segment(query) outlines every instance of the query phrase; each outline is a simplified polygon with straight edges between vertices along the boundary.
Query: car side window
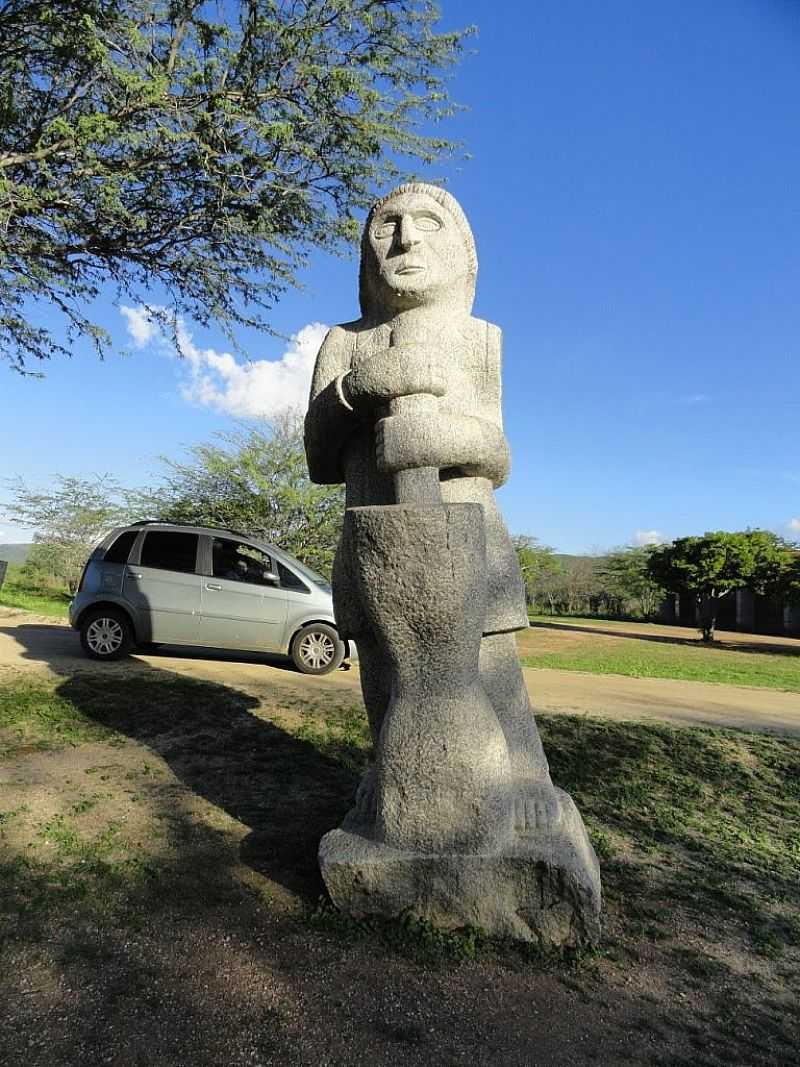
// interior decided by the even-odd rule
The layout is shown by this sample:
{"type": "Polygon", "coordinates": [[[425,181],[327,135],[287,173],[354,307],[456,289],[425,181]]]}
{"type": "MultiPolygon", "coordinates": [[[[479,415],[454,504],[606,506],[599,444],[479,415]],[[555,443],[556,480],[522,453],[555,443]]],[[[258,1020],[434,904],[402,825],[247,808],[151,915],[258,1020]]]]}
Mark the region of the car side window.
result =
{"type": "Polygon", "coordinates": [[[111,563],[126,563],[129,555],[138,534],[139,530],[130,530],[124,532],[117,537],[104,555],[104,562],[111,563]]]}
{"type": "Polygon", "coordinates": [[[212,542],[212,573],[214,577],[256,585],[273,585],[266,576],[273,573],[272,560],[267,554],[251,545],[226,538],[214,538],[212,542]]]}
{"type": "Polygon", "coordinates": [[[199,538],[197,534],[167,531],[148,531],[145,536],[141,551],[140,563],[144,566],[187,573],[195,573],[199,538]]]}
{"type": "Polygon", "coordinates": [[[305,593],[310,593],[309,589],[302,580],[278,560],[277,562],[278,572],[280,579],[281,587],[292,590],[305,593]]]}

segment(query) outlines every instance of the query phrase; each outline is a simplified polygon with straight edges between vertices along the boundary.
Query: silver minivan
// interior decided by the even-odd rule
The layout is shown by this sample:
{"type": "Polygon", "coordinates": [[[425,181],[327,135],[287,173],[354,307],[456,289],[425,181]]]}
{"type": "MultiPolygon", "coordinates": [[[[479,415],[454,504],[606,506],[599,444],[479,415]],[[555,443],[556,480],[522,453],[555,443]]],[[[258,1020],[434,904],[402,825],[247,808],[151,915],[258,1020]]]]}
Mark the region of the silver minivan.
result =
{"type": "Polygon", "coordinates": [[[321,675],[337,669],[350,651],[336,632],[330,586],[324,578],[285,552],[235,531],[158,522],[139,522],[111,531],[91,553],[69,612],[70,624],[79,631],[84,652],[93,659],[114,660],[125,654],[135,645],[147,650],[163,644],[288,654],[302,673],[321,675]]]}

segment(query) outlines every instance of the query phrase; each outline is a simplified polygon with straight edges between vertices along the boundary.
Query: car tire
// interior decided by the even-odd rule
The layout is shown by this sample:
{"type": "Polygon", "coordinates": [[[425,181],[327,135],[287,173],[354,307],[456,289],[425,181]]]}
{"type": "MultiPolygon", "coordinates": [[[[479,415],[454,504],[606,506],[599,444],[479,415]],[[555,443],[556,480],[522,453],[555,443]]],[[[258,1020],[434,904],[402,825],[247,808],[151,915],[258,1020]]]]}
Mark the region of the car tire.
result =
{"type": "Polygon", "coordinates": [[[123,611],[110,607],[94,609],[85,616],[80,626],[80,640],[85,654],[90,658],[103,661],[115,660],[127,655],[133,644],[133,634],[130,621],[123,611]]]}
{"type": "Polygon", "coordinates": [[[290,650],[291,657],[298,670],[302,673],[312,675],[324,675],[337,669],[341,664],[346,654],[346,646],[340,639],[333,626],[322,623],[314,623],[303,627],[293,638],[290,650]]]}

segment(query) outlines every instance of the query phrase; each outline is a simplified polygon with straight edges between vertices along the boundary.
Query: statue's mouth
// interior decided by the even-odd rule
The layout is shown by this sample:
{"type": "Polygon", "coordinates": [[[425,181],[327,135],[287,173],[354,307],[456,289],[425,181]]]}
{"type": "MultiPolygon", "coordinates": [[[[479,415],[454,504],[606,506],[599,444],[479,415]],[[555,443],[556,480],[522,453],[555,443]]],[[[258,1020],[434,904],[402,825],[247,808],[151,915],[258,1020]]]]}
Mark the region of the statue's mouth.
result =
{"type": "Polygon", "coordinates": [[[407,265],[398,269],[395,273],[399,275],[417,274],[423,271],[424,267],[420,265],[407,265]]]}

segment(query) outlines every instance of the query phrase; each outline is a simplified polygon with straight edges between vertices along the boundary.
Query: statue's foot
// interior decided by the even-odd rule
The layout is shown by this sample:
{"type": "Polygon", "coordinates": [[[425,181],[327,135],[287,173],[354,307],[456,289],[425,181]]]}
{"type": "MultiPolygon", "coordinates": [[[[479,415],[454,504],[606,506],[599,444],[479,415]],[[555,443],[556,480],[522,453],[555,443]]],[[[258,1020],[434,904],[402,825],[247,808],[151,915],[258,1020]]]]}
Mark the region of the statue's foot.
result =
{"type": "Polygon", "coordinates": [[[560,823],[563,814],[561,802],[558,794],[552,786],[540,787],[533,786],[516,795],[513,802],[513,824],[515,833],[521,836],[531,836],[554,828],[560,823]]]}
{"type": "Polygon", "coordinates": [[[364,821],[374,821],[377,813],[376,786],[376,767],[371,763],[362,778],[356,791],[355,800],[355,809],[359,818],[364,821]]]}

